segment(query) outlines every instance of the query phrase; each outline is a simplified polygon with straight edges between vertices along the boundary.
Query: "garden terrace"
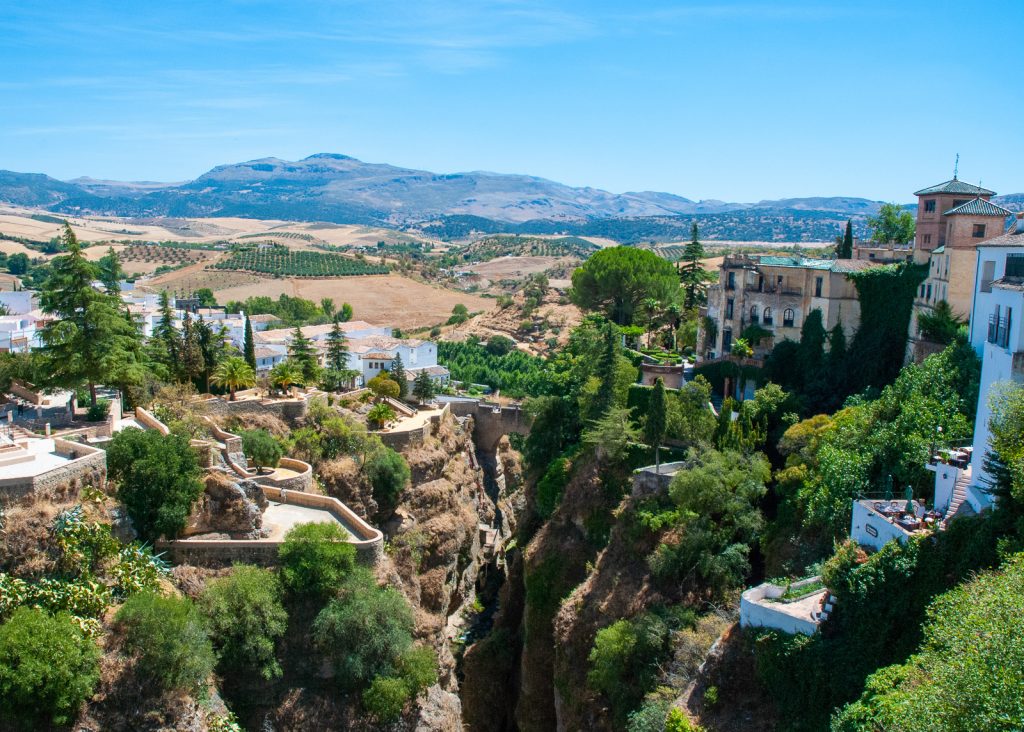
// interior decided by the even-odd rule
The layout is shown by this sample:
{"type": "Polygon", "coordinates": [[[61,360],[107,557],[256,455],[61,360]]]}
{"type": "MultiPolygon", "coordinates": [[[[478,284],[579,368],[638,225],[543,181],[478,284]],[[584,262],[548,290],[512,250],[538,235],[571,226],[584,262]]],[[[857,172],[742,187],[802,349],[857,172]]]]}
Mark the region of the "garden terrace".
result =
{"type": "Polygon", "coordinates": [[[740,626],[773,628],[791,634],[813,635],[822,621],[827,618],[834,601],[827,588],[822,586],[820,577],[813,577],[784,585],[767,582],[747,590],[741,595],[740,626]]]}

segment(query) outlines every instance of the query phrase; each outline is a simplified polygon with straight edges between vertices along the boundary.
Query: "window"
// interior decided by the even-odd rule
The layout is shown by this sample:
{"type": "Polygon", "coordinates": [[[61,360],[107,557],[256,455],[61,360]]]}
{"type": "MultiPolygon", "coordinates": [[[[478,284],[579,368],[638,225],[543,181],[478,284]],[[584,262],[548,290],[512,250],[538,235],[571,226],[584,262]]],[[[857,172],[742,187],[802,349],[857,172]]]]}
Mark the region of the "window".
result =
{"type": "Polygon", "coordinates": [[[926,213],[931,213],[935,212],[936,207],[936,203],[935,199],[929,199],[924,202],[924,209],[926,213]]]}
{"type": "Polygon", "coordinates": [[[1010,277],[1024,277],[1024,254],[1008,254],[1006,260],[1005,276],[1010,277]]]}
{"type": "Polygon", "coordinates": [[[819,276],[815,278],[815,297],[821,297],[822,295],[823,281],[823,277],[819,276]]]}
{"type": "Polygon", "coordinates": [[[794,327],[795,321],[795,312],[791,309],[787,308],[784,313],[783,327],[794,327]]]}
{"type": "Polygon", "coordinates": [[[769,307],[765,307],[762,314],[762,321],[764,325],[773,325],[773,320],[772,309],[769,307]]]}
{"type": "Polygon", "coordinates": [[[728,320],[732,320],[734,315],[734,300],[730,298],[726,303],[725,318],[728,320]]]}
{"type": "Polygon", "coordinates": [[[732,290],[735,289],[735,272],[729,271],[726,276],[727,277],[726,284],[726,289],[732,290]]]}
{"type": "Polygon", "coordinates": [[[722,349],[725,354],[731,352],[732,342],[732,329],[724,329],[723,334],[723,344],[722,349]]]}
{"type": "Polygon", "coordinates": [[[925,286],[923,283],[920,286],[919,298],[924,298],[925,292],[925,286]]]}
{"type": "Polygon", "coordinates": [[[931,234],[925,234],[923,237],[923,243],[927,245],[931,243],[931,234]]]}
{"type": "MultiPolygon", "coordinates": [[[[992,291],[991,284],[994,279],[995,265],[995,261],[982,261],[982,271],[980,285],[980,292],[988,293],[992,291]]],[[[1007,261],[1007,265],[1009,268],[1009,261],[1007,261]]]]}
{"type": "Polygon", "coordinates": [[[981,239],[985,238],[986,224],[973,224],[973,238],[977,238],[981,239]]]}
{"type": "Polygon", "coordinates": [[[753,305],[750,309],[750,324],[758,324],[758,309],[757,305],[753,305]]]}
{"type": "Polygon", "coordinates": [[[926,297],[927,300],[931,300],[932,296],[932,284],[928,282],[927,286],[926,291],[927,292],[926,297]]]}
{"type": "Polygon", "coordinates": [[[949,273],[949,263],[950,259],[949,255],[945,255],[944,260],[944,273],[947,278],[949,273]]]}

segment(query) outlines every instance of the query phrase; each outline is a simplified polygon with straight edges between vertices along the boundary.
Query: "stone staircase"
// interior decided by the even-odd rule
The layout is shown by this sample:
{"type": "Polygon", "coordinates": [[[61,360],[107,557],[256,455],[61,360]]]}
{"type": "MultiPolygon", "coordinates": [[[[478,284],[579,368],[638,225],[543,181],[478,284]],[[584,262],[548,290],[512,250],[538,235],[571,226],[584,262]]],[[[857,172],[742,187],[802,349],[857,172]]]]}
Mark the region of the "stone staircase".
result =
{"type": "Polygon", "coordinates": [[[942,522],[943,528],[963,509],[966,514],[966,509],[971,508],[969,503],[965,504],[967,497],[967,491],[971,482],[971,475],[969,470],[964,470],[958,477],[955,483],[950,503],[942,522]]]}

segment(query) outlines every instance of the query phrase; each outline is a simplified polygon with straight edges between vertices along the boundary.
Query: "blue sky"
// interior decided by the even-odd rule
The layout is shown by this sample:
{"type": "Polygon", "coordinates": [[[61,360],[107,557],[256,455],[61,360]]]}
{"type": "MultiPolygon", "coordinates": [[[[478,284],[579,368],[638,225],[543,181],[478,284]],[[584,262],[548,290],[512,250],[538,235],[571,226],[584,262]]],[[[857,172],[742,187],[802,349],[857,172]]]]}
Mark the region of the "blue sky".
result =
{"type": "Polygon", "coordinates": [[[915,189],[950,178],[955,153],[961,154],[960,177],[1004,193],[1024,191],[1024,93],[1020,86],[1024,1],[993,0],[981,6],[960,2],[637,2],[497,0],[334,0],[165,2],[105,0],[5,2],[0,24],[0,168],[71,178],[80,175],[120,179],[181,180],[195,177],[218,164],[269,156],[296,159],[318,152],[338,152],[373,161],[444,172],[479,170],[530,174],[614,191],[661,190],[690,197],[745,201],[804,195],[851,195],[907,202],[915,189]]]}

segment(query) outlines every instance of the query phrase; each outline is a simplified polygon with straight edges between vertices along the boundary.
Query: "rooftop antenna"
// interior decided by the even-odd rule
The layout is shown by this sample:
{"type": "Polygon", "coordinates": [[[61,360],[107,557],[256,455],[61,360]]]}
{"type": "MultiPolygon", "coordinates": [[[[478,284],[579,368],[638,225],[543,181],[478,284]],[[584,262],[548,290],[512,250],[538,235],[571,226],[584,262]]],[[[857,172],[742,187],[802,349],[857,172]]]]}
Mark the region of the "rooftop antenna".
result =
{"type": "Polygon", "coordinates": [[[959,153],[957,153],[956,156],[954,170],[954,180],[958,180],[959,153]]]}

